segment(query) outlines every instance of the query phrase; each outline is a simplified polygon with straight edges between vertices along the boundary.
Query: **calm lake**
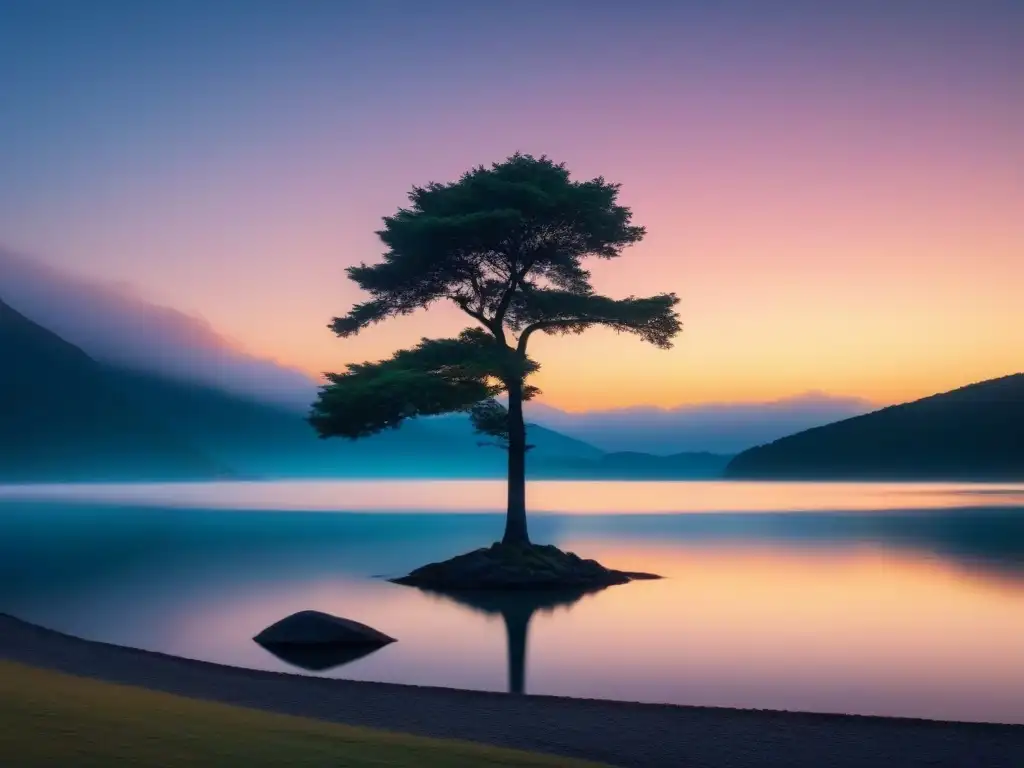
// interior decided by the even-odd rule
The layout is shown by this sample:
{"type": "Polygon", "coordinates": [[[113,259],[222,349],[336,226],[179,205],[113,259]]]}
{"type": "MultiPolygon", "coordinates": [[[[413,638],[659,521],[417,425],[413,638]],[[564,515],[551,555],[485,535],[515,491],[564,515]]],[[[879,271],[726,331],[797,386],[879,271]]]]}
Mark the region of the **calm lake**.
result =
{"type": "Polygon", "coordinates": [[[667,579],[613,587],[587,596],[493,599],[485,596],[451,599],[392,584],[381,579],[491,542],[501,535],[504,486],[501,482],[401,481],[0,487],[0,611],[84,637],[246,667],[378,681],[683,704],[820,711],[1024,723],[1024,485],[737,483],[721,482],[611,483],[531,482],[532,536],[620,569],[657,572],[667,579]],[[318,609],[366,622],[400,641],[357,660],[321,659],[279,660],[250,639],[269,624],[300,609],[318,609]]]}

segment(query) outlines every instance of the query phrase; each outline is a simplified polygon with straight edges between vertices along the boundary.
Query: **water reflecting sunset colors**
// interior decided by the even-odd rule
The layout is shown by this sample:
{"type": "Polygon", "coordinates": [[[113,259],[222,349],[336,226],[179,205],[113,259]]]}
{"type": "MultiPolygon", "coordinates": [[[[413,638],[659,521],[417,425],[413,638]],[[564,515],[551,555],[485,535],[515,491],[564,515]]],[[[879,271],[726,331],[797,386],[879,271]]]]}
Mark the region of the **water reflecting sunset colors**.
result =
{"type": "MultiPolygon", "coordinates": [[[[657,482],[531,481],[528,485],[528,502],[533,513],[642,514],[647,513],[876,510],[950,508],[976,505],[1024,507],[1024,486],[1012,484],[940,483],[747,482],[723,481],[657,482]]],[[[209,508],[350,511],[429,511],[462,512],[503,511],[506,488],[502,480],[379,480],[295,481],[134,484],[0,485],[0,499],[67,499],[209,508]]]]}
{"type": "MultiPolygon", "coordinates": [[[[567,514],[537,515],[534,536],[616,567],[660,572],[666,579],[611,588],[594,594],[537,601],[454,600],[390,584],[379,578],[488,542],[500,532],[500,515],[425,511],[441,485],[420,486],[420,511],[407,514],[224,511],[224,490],[211,486],[206,510],[171,496],[162,507],[95,502],[0,502],[0,610],[83,636],[231,664],[307,674],[252,643],[253,634],[290,612],[311,607],[367,622],[400,640],[376,653],[317,674],[368,680],[703,705],[808,710],[1024,723],[1024,511],[1011,505],[1021,488],[930,486],[811,486],[800,504],[796,485],[744,485],[731,492],[719,513],[706,510],[718,484],[680,484],[672,495],[692,501],[691,514],[669,514],[665,484],[551,484],[564,496],[533,487],[533,498],[570,499],[569,490],[584,490],[567,514]],[[614,504],[623,497],[648,514],[615,514],[614,504]],[[759,488],[768,492],[746,511],[738,503],[759,488]],[[606,505],[603,515],[584,514],[596,498],[606,505]],[[783,502],[806,511],[796,515],[777,509],[783,502]]],[[[361,499],[362,488],[335,484],[335,499],[361,499]]],[[[452,499],[480,485],[448,486],[452,499]]],[[[311,508],[309,498],[293,499],[295,508],[311,508]]]]}

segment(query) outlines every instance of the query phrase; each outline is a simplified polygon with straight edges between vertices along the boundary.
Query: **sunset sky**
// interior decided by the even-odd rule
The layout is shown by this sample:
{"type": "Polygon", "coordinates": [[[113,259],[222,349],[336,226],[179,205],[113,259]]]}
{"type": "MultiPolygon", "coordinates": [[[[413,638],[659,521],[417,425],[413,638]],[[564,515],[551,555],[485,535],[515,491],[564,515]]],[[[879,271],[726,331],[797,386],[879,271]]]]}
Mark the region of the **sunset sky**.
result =
{"type": "Polygon", "coordinates": [[[650,234],[619,261],[595,266],[595,287],[617,295],[679,293],[685,331],[669,353],[599,330],[578,338],[544,337],[534,346],[546,402],[568,409],[768,400],[814,390],[889,404],[1024,369],[1024,2],[987,0],[872,2],[625,2],[542,0],[515,3],[180,0],[173,2],[0,2],[0,245],[85,276],[124,284],[147,299],[200,316],[245,349],[315,373],[382,356],[423,336],[451,335],[465,324],[455,309],[441,308],[379,326],[352,340],[336,340],[325,325],[360,298],[343,269],[381,254],[374,232],[415,184],[453,179],[470,166],[499,160],[516,151],[551,155],[580,177],[600,175],[623,184],[621,199],[650,234]]]}

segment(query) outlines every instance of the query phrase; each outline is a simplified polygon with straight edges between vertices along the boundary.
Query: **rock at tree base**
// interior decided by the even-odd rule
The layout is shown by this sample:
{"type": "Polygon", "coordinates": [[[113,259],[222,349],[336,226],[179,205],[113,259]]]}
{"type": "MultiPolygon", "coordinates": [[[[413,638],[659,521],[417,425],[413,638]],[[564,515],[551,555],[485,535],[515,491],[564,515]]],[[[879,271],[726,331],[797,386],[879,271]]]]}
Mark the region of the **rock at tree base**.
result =
{"type": "Polygon", "coordinates": [[[394,642],[394,639],[368,626],[355,621],[334,616],[319,611],[307,610],[290,615],[265,629],[253,638],[259,644],[265,646],[322,646],[376,648],[394,642]]]}
{"type": "Polygon", "coordinates": [[[442,590],[520,590],[587,589],[627,583],[634,580],[662,578],[656,575],[607,569],[595,560],[583,559],[573,553],[566,553],[551,545],[519,545],[496,543],[488,548],[482,548],[439,563],[429,564],[413,571],[407,576],[390,580],[398,584],[442,590]]]}

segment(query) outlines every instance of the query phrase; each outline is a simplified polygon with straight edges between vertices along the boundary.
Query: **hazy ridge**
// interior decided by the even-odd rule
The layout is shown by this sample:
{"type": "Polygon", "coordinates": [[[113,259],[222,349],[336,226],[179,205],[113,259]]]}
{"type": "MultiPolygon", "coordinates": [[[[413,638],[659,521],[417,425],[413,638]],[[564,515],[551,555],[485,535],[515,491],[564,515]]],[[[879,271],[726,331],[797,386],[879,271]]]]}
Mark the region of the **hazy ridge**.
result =
{"type": "Polygon", "coordinates": [[[876,480],[941,479],[998,481],[1024,479],[1024,372],[998,378],[798,433],[743,452],[734,458],[726,470],[726,477],[750,479],[853,479],[876,480]]]}

